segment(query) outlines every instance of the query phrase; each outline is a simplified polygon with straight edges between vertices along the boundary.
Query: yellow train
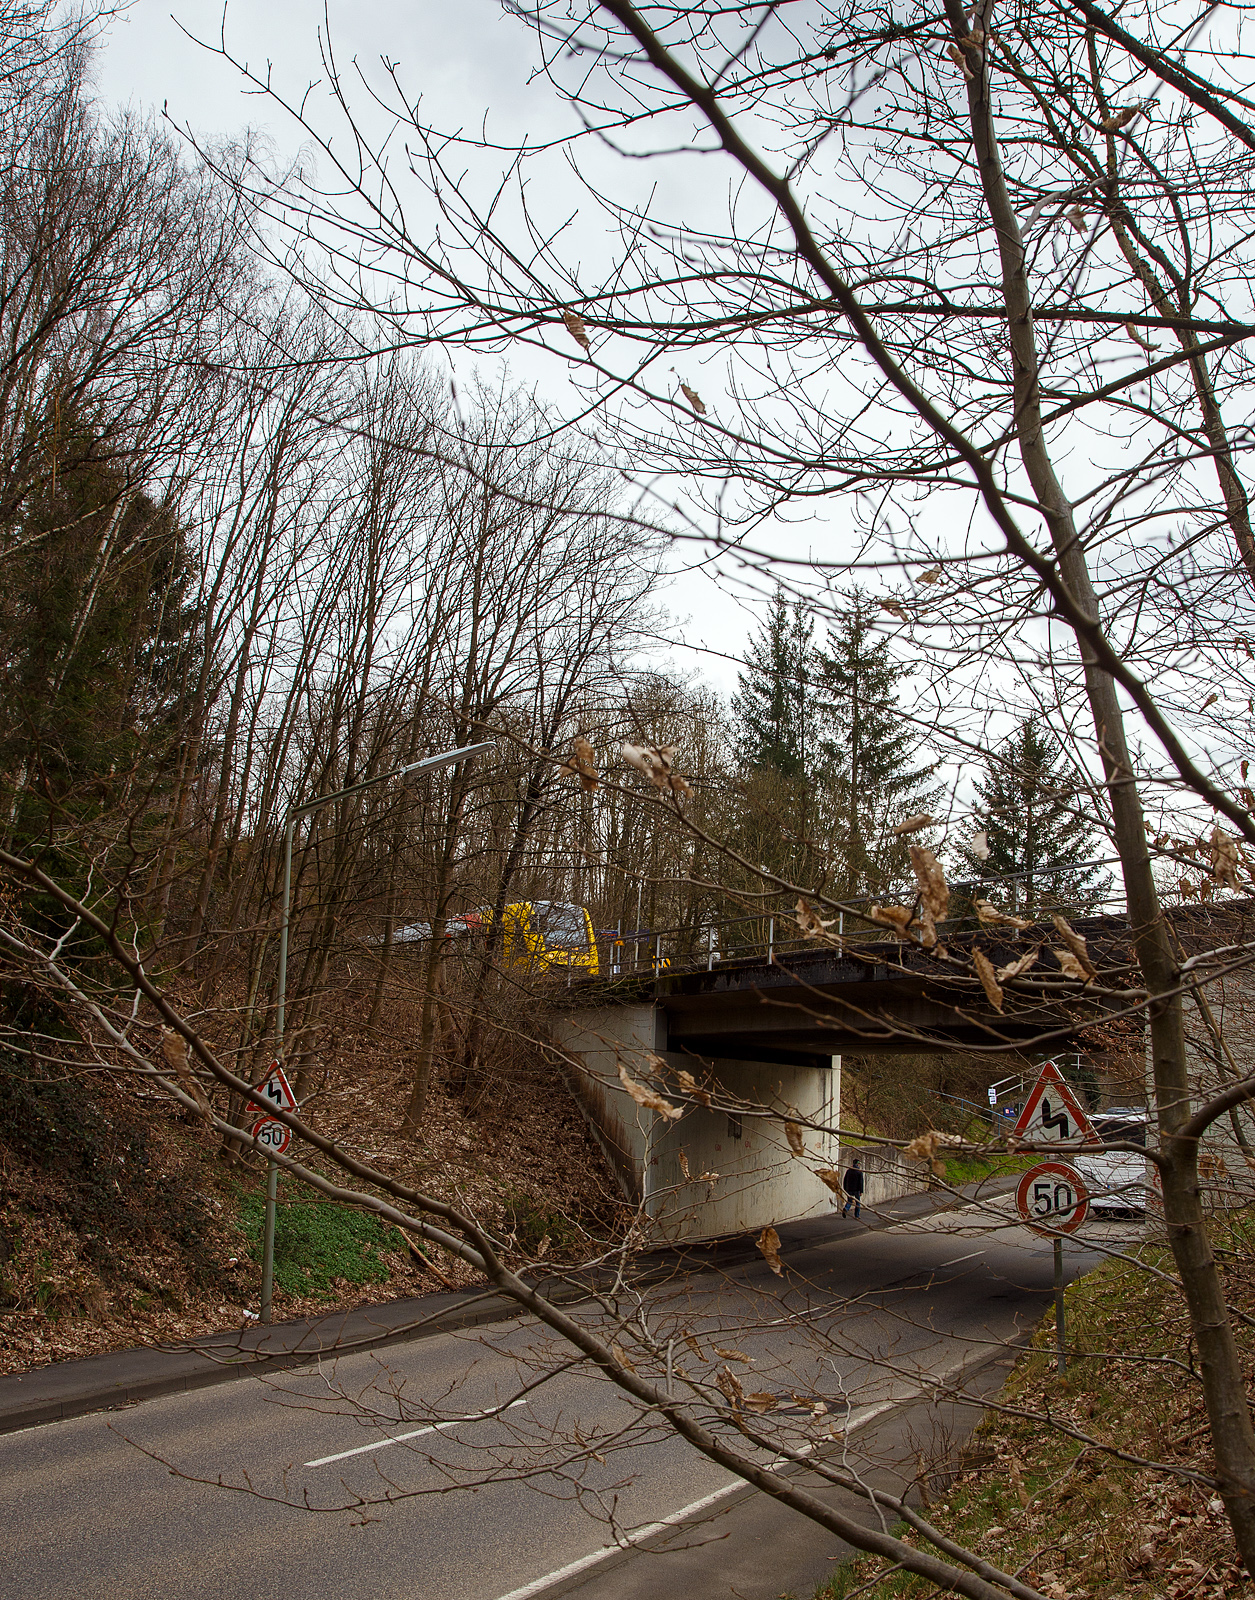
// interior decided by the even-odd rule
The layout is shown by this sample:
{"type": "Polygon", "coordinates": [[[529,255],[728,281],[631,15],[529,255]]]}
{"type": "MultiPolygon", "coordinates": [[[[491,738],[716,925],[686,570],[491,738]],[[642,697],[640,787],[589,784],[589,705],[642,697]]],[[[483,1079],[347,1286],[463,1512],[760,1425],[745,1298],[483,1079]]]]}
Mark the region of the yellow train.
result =
{"type": "MultiPolygon", "coordinates": [[[[587,908],[576,904],[546,901],[519,901],[507,905],[502,912],[503,958],[509,963],[544,969],[575,969],[595,976],[600,972],[594,928],[587,908]]],[[[492,925],[492,908],[481,908],[476,916],[485,931],[492,925]]]]}

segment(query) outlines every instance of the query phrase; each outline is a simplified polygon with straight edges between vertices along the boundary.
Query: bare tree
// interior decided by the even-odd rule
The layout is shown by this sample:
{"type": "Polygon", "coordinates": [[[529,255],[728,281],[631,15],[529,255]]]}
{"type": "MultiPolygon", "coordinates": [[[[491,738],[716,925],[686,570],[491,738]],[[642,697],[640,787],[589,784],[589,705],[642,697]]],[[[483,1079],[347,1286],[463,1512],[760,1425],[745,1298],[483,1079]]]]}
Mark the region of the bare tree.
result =
{"type": "Polygon", "coordinates": [[[825,573],[895,564],[920,581],[885,597],[933,689],[953,752],[987,750],[991,717],[1044,701],[1070,735],[1121,866],[1150,1039],[1167,1228],[1198,1344],[1225,1505],[1243,1558],[1255,1568],[1255,1435],[1199,1196],[1198,1139],[1250,1086],[1192,1104],[1183,1025],[1183,993],[1201,980],[1175,953],[1157,886],[1152,846],[1176,860],[1186,826],[1208,828],[1215,877],[1235,885],[1233,832],[1255,844],[1251,803],[1230,775],[1250,731],[1250,704],[1231,648],[1217,648],[1217,620],[1243,645],[1250,619],[1249,523],[1240,465],[1246,439],[1225,418],[1245,393],[1250,271],[1245,206],[1253,141],[1217,19],[1197,24],[1187,68],[1169,10],[1148,7],[1140,35],[1093,7],[936,13],[830,6],[796,22],[773,4],[734,14],[714,6],[638,9],[625,0],[569,11],[553,5],[511,8],[529,27],[544,69],[581,119],[571,140],[622,143],[638,158],[682,159],[695,112],[701,161],[720,151],[735,173],[735,204],[722,224],[687,226],[585,176],[583,195],[619,231],[614,260],[589,268],[564,249],[561,218],[528,209],[527,173],[547,152],[516,152],[506,175],[540,245],[524,265],[492,182],[483,202],[452,152],[486,147],[423,127],[397,71],[386,64],[380,84],[412,153],[404,174],[363,136],[328,46],[327,69],[360,168],[338,165],[328,131],[291,103],[358,209],[296,175],[244,172],[249,196],[298,229],[311,284],[338,311],[377,310],[386,336],[457,338],[482,348],[555,341],[583,372],[583,402],[637,473],[684,470],[708,487],[706,536],[716,543],[739,521],[739,551],[786,572],[767,521],[781,511],[839,497],[862,548],[823,556],[825,573]],[[438,240],[414,232],[405,187],[414,184],[443,217],[438,240]],[[363,247],[391,293],[385,308],[363,306],[356,266],[363,247]],[[958,685],[976,726],[945,713],[958,685]]]}

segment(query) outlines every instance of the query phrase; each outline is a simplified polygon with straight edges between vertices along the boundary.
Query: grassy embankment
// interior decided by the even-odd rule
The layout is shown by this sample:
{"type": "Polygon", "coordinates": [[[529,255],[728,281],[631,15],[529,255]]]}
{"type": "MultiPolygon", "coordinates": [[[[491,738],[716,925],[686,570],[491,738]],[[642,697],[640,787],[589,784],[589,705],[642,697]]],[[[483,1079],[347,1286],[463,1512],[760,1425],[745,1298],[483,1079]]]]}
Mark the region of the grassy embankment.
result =
{"type": "MultiPolygon", "coordinates": [[[[1255,1589],[1240,1567],[1216,1490],[1166,1471],[1137,1467],[1118,1460],[1101,1445],[1206,1476],[1212,1469],[1201,1389],[1180,1294],[1160,1272],[1171,1274],[1172,1261],[1163,1247],[1146,1245],[1139,1265],[1113,1260],[1068,1288],[1066,1300],[1069,1347],[1075,1352],[1064,1376],[1055,1367],[1053,1309],[999,1396],[960,1457],[959,1474],[935,1492],[927,1514],[942,1531],[1057,1600],[1245,1600],[1255,1589]],[[1067,1435],[1051,1422],[1087,1435],[1092,1444],[1067,1435]]],[[[869,1557],[845,1564],[816,1594],[816,1600],[918,1600],[938,1594],[929,1584],[869,1557]]],[[[1230,1302],[1249,1317],[1255,1309],[1255,1222],[1248,1218],[1218,1239],[1230,1302]]],[[[1238,1324],[1247,1370],[1255,1365],[1255,1329],[1238,1324]]]]}

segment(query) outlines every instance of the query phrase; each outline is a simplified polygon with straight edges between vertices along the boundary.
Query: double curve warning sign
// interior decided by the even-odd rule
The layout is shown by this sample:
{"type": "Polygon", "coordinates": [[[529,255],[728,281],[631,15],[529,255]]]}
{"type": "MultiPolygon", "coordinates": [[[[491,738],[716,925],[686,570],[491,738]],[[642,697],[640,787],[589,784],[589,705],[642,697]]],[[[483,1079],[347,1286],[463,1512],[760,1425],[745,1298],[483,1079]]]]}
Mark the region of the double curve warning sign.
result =
{"type": "Polygon", "coordinates": [[[1099,1143],[1098,1137],[1085,1112],[1053,1062],[1046,1062],[1012,1131],[1012,1137],[1031,1144],[1054,1143],[1099,1143]]]}

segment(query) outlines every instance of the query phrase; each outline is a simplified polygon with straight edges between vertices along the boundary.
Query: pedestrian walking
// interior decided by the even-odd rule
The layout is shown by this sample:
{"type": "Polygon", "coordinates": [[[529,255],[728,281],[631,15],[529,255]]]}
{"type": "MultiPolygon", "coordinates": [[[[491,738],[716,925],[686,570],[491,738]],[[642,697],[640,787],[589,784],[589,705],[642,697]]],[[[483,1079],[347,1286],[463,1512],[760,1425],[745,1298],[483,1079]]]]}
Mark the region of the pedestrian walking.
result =
{"type": "Polygon", "coordinates": [[[861,1167],[861,1158],[855,1157],[844,1175],[842,1186],[847,1198],[842,1213],[843,1218],[848,1216],[853,1205],[855,1219],[859,1218],[861,1209],[861,1200],[864,1189],[864,1174],[861,1167]]]}

